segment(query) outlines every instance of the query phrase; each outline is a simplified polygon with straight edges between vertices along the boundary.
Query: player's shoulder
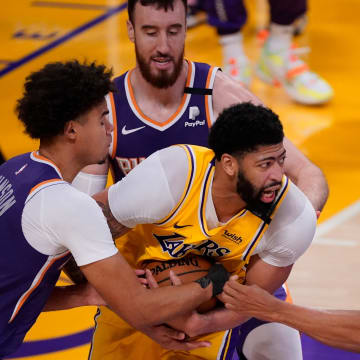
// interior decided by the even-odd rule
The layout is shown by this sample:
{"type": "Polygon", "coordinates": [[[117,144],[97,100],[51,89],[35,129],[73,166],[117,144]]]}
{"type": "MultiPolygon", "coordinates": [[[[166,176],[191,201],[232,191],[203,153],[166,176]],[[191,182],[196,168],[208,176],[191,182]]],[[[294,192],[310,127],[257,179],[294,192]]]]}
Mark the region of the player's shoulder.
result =
{"type": "Polygon", "coordinates": [[[55,186],[49,186],[45,188],[41,191],[42,199],[45,203],[55,204],[59,212],[71,212],[71,213],[79,211],[84,208],[96,205],[96,202],[88,195],[78,190],[70,184],[66,182],[61,182],[55,186]]]}
{"type": "Polygon", "coordinates": [[[114,78],[113,76],[113,80],[114,82],[119,80],[120,79],[124,78],[131,70],[132,72],[132,69],[128,70],[120,74],[115,76],[114,78]]]}
{"type": "Polygon", "coordinates": [[[237,82],[221,71],[217,71],[215,77],[213,91],[213,110],[216,115],[220,114],[224,109],[232,105],[239,103],[247,102],[251,102],[256,105],[263,105],[262,101],[239,82],[237,82]]]}
{"type": "Polygon", "coordinates": [[[288,191],[279,209],[279,216],[286,217],[291,221],[291,217],[294,220],[299,218],[304,219],[304,222],[311,226],[315,226],[316,222],[316,214],[315,210],[310,201],[307,197],[294,183],[290,182],[288,191]]]}

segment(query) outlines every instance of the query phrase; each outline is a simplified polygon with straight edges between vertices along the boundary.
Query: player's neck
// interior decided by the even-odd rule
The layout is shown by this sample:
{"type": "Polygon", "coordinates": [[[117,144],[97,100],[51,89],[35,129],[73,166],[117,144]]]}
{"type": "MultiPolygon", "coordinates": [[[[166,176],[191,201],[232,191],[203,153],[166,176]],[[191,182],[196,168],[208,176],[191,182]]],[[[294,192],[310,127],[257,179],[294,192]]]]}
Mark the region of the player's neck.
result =
{"type": "Polygon", "coordinates": [[[39,151],[39,155],[40,155],[46,158],[56,165],[59,169],[62,177],[67,182],[71,183],[77,174],[83,167],[87,165],[82,163],[76,158],[75,153],[72,148],[72,146],[64,146],[64,144],[59,142],[55,142],[51,144],[40,144],[39,151]]]}
{"type": "Polygon", "coordinates": [[[219,221],[224,223],[228,221],[246,207],[246,202],[242,200],[242,199],[236,191],[236,186],[234,186],[234,182],[227,177],[222,171],[216,171],[216,167],[213,181],[211,191],[213,202],[216,212],[219,221]]]}
{"type": "Polygon", "coordinates": [[[140,106],[142,99],[146,99],[161,105],[166,106],[178,106],[182,99],[184,92],[184,87],[185,87],[188,69],[188,63],[184,59],[182,69],[180,74],[178,78],[174,84],[168,88],[162,89],[156,88],[145,79],[142,75],[138,67],[135,68],[131,75],[130,81],[133,89],[136,101],[140,106]]]}

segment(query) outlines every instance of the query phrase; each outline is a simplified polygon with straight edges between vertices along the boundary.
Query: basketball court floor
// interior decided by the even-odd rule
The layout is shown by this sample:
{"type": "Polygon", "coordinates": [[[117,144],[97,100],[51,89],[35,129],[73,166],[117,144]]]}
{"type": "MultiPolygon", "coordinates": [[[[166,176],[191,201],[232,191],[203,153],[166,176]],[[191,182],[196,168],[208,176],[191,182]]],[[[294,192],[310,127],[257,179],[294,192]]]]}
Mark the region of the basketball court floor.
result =
{"type": "MultiPolygon", "coordinates": [[[[296,104],[287,97],[282,89],[263,84],[254,75],[251,90],[279,114],[284,124],[287,136],[313,161],[322,168],[328,180],[331,190],[329,200],[319,220],[319,226],[313,245],[294,267],[289,283],[294,301],[299,304],[324,308],[360,309],[360,185],[360,153],[359,149],[360,123],[360,104],[358,85],[360,81],[360,48],[358,15],[360,11],[360,2],[356,0],[330,1],[321,0],[309,0],[309,23],[304,34],[297,39],[299,46],[309,46],[312,51],[305,58],[311,69],[321,74],[334,87],[335,97],[328,105],[308,107],[296,104]]],[[[6,158],[37,148],[37,143],[28,139],[14,114],[15,101],[21,96],[24,79],[32,71],[37,70],[48,62],[75,58],[93,60],[113,66],[115,74],[120,74],[135,64],[132,45],[127,39],[125,23],[126,19],[126,4],[121,0],[50,0],[44,1],[19,0],[3,2],[0,14],[0,150],[6,158]]],[[[95,307],[42,314],[21,348],[12,358],[41,360],[86,359],[88,351],[95,307]]],[[[204,24],[189,30],[186,47],[186,56],[192,60],[205,62],[221,66],[221,52],[214,29],[204,24]]],[[[252,1],[248,0],[249,20],[244,31],[246,52],[255,64],[261,46],[255,34],[266,24],[266,0],[252,1]]],[[[360,359],[359,355],[328,348],[303,335],[304,359],[311,360],[360,359]]]]}

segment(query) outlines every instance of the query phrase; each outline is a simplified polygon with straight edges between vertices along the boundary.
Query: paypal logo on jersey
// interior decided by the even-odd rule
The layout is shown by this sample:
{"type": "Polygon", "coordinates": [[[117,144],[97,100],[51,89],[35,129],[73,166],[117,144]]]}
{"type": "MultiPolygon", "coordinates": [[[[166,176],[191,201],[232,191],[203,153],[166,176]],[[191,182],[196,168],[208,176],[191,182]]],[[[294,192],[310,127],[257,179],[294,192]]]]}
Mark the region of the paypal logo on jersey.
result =
{"type": "Polygon", "coordinates": [[[191,127],[204,126],[205,124],[205,120],[196,120],[196,117],[200,115],[200,111],[198,107],[196,106],[191,106],[189,109],[189,120],[193,120],[191,121],[193,122],[185,121],[184,126],[187,127],[191,127]]]}

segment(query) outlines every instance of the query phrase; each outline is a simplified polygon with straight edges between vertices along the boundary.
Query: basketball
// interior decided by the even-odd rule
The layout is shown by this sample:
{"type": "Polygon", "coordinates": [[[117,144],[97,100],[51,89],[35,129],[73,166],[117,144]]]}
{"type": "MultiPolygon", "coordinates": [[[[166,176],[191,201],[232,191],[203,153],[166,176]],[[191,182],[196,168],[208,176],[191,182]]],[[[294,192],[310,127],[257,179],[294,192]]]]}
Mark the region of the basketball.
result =
{"type": "MultiPolygon", "coordinates": [[[[208,271],[212,264],[210,260],[204,257],[193,255],[188,256],[180,259],[176,259],[165,261],[148,261],[143,263],[143,268],[149,269],[160,287],[172,285],[169,274],[171,269],[181,280],[183,284],[186,284],[207,275],[208,271]]],[[[217,305],[217,298],[213,298],[200,305],[196,310],[200,313],[204,313],[212,309],[217,305]]]]}

